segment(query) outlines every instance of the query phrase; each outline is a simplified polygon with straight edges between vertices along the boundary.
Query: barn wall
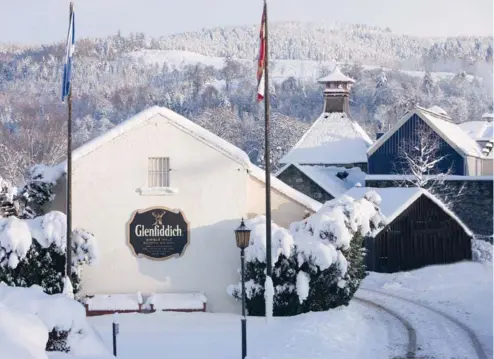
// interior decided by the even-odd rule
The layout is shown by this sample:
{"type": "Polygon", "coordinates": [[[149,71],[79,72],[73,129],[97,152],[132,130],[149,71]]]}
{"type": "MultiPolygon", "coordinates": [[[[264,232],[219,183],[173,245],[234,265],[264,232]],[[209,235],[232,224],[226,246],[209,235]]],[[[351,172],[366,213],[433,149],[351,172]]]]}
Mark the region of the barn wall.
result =
{"type": "Polygon", "coordinates": [[[296,167],[291,165],[283,171],[277,178],[287,184],[291,187],[304,194],[319,202],[324,203],[334,198],[333,196],[328,193],[322,188],[313,181],[296,167]]]}
{"type": "MultiPolygon", "coordinates": [[[[369,174],[390,174],[403,173],[402,162],[399,158],[399,149],[404,142],[413,141],[416,135],[417,128],[422,125],[428,126],[418,115],[414,114],[388,139],[371,155],[368,158],[368,166],[369,174]]],[[[439,172],[444,173],[452,166],[452,174],[459,175],[464,175],[464,159],[460,154],[438,135],[434,131],[434,135],[439,139],[441,145],[438,156],[448,156],[440,162],[436,168],[439,172]]]]}
{"type": "Polygon", "coordinates": [[[464,260],[471,260],[471,239],[461,226],[438,205],[426,196],[424,194],[375,237],[373,242],[367,240],[367,244],[372,243],[372,248],[368,259],[371,269],[378,272],[395,272],[420,268],[428,265],[452,263],[464,260]]]}

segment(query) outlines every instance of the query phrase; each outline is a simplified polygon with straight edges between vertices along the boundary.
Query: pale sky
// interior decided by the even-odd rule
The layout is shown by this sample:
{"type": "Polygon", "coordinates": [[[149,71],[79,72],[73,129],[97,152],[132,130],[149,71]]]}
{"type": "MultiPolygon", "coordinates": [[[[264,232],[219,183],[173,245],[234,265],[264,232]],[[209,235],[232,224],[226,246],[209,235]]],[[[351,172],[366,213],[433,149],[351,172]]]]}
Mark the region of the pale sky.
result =
{"type": "MultiPolygon", "coordinates": [[[[268,0],[269,21],[301,21],[359,23],[391,28],[393,32],[424,36],[493,35],[493,0],[268,0]]],[[[259,24],[262,10],[262,0],[75,0],[77,38],[89,36],[96,37],[116,34],[119,29],[124,34],[131,32],[142,32],[152,36],[158,36],[216,26],[233,25],[259,24]]],[[[64,40],[66,35],[69,0],[0,0],[0,42],[17,43],[50,43],[64,40]]]]}

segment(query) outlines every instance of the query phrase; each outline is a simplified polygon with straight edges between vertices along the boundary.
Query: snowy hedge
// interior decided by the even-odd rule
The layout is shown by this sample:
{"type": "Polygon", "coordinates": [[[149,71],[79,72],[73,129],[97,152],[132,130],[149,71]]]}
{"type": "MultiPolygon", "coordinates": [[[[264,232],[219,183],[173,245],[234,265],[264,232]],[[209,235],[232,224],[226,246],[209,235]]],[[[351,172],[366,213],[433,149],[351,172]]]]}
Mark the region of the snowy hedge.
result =
{"type": "MultiPolygon", "coordinates": [[[[63,289],[63,282],[65,267],[65,256],[67,243],[66,238],[66,215],[60,212],[54,211],[32,219],[20,219],[16,217],[0,218],[0,282],[4,282],[9,285],[27,287],[34,285],[39,285],[48,293],[61,293],[63,289]]],[[[87,264],[92,265],[97,258],[96,245],[94,238],[91,234],[77,228],[73,231],[72,242],[72,283],[75,292],[79,291],[79,286],[83,265],[87,264]]]]}
{"type": "MultiPolygon", "coordinates": [[[[56,177],[49,167],[39,165],[34,167],[29,171],[26,184],[21,187],[14,187],[0,179],[0,281],[12,286],[28,287],[32,285],[39,285],[48,293],[61,293],[64,287],[65,261],[65,254],[67,249],[66,228],[66,215],[55,210],[45,214],[43,210],[44,205],[54,199],[53,188],[56,177]]],[[[94,263],[97,257],[95,240],[93,235],[81,229],[75,229],[72,233],[72,286],[75,292],[79,291],[79,286],[83,265],[94,263]]]]}
{"type": "MultiPolygon", "coordinates": [[[[320,311],[348,304],[365,275],[363,237],[384,225],[384,218],[379,209],[380,197],[371,190],[364,198],[358,200],[345,196],[328,202],[316,213],[304,220],[291,224],[289,231],[272,223],[272,253],[274,294],[273,301],[273,315],[292,315],[312,311],[320,311]]],[[[246,250],[246,282],[247,308],[250,315],[265,315],[264,285],[266,276],[266,261],[265,216],[259,216],[246,222],[252,231],[250,243],[246,250]]],[[[228,293],[236,299],[240,299],[240,284],[228,286],[228,293]]]]}

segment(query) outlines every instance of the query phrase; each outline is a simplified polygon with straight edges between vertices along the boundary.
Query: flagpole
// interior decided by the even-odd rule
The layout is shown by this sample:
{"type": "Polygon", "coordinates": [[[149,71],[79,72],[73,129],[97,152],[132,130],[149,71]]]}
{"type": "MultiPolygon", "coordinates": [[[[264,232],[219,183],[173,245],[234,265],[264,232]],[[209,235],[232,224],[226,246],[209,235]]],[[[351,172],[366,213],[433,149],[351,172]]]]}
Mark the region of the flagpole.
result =
{"type": "MultiPolygon", "coordinates": [[[[269,140],[270,129],[269,116],[270,103],[269,88],[268,63],[269,62],[268,39],[268,25],[267,4],[266,0],[264,0],[265,28],[265,42],[264,53],[265,57],[264,64],[264,92],[265,114],[265,158],[266,206],[266,276],[271,278],[272,274],[271,238],[271,186],[270,182],[271,170],[269,140]]],[[[268,318],[268,313],[265,314],[268,318]]],[[[268,309],[267,305],[265,309],[268,309]]]]}
{"type": "MultiPolygon", "coordinates": [[[[71,250],[72,244],[72,240],[71,236],[72,232],[72,205],[71,201],[72,191],[72,153],[71,149],[72,141],[72,95],[71,86],[69,86],[67,98],[68,108],[68,127],[67,129],[68,133],[67,156],[67,227],[66,238],[67,242],[66,255],[66,275],[70,281],[72,273],[72,252],[71,250]]],[[[69,23],[72,21],[73,6],[73,2],[70,2],[69,23]]]]}

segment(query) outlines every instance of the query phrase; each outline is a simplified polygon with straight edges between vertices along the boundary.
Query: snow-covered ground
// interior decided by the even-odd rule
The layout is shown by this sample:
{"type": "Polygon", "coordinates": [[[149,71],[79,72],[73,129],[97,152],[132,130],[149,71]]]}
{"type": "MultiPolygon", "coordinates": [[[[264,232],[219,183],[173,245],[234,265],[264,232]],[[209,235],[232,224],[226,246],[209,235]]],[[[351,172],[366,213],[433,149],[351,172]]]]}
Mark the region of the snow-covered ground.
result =
{"type": "MultiPolygon", "coordinates": [[[[363,283],[361,287],[379,291],[421,303],[427,306],[441,311],[471,328],[476,334],[488,356],[492,359],[493,351],[493,268],[492,263],[459,263],[450,265],[428,267],[409,272],[390,274],[384,274],[372,273],[363,283]]],[[[390,306],[401,306],[407,316],[411,316],[413,312],[420,314],[427,313],[416,306],[408,305],[397,299],[387,298],[371,293],[370,297],[379,298],[390,306]]],[[[448,320],[443,320],[440,325],[447,325],[448,320]]],[[[428,313],[437,320],[434,313],[428,313]]],[[[455,327],[451,322],[449,327],[455,327]]],[[[462,338],[455,338],[460,342],[462,338]]],[[[359,290],[359,294],[365,291],[359,290]]]]}
{"type": "MultiPolygon", "coordinates": [[[[248,355],[249,359],[273,359],[328,358],[329,353],[335,358],[359,359],[364,358],[387,358],[387,331],[385,323],[381,321],[379,313],[368,313],[368,308],[361,303],[355,302],[348,307],[320,313],[311,313],[289,318],[274,318],[268,325],[263,318],[247,318],[248,355]]],[[[118,338],[118,357],[124,359],[144,358],[149,359],[160,359],[164,357],[172,359],[177,358],[227,359],[241,357],[241,333],[240,316],[228,314],[194,313],[173,313],[167,312],[154,314],[127,314],[119,316],[120,326],[120,334],[118,338]]],[[[111,330],[112,316],[92,317],[89,320],[100,333],[110,349],[112,344],[111,330]]]]}
{"type": "MultiPolygon", "coordinates": [[[[251,359],[279,359],[296,358],[313,359],[333,357],[338,358],[362,358],[375,359],[403,356],[408,340],[405,329],[397,319],[356,299],[349,306],[327,312],[311,313],[289,318],[274,318],[268,325],[263,318],[248,318],[248,354],[251,359]]],[[[442,311],[471,328],[479,339],[486,353],[492,357],[492,325],[493,295],[492,264],[470,263],[460,263],[451,265],[433,266],[410,272],[391,274],[372,274],[364,280],[362,287],[404,297],[442,311]]],[[[199,313],[159,313],[155,314],[130,314],[120,315],[120,334],[118,338],[118,358],[162,358],[164,353],[170,358],[187,358],[220,359],[240,356],[240,316],[225,314],[199,313]]],[[[370,299],[397,312],[412,325],[417,333],[417,357],[450,358],[453,351],[459,358],[478,358],[466,334],[461,328],[440,315],[425,308],[364,290],[357,291],[357,297],[370,299]]],[[[101,335],[108,348],[111,348],[111,330],[112,316],[92,317],[89,321],[101,335]]]]}
{"type": "MultiPolygon", "coordinates": [[[[208,56],[202,55],[194,52],[175,50],[139,50],[129,54],[128,57],[150,64],[167,64],[170,70],[176,69],[180,70],[189,65],[195,65],[199,63],[219,69],[223,68],[225,63],[225,58],[208,56]]],[[[323,68],[332,69],[335,63],[331,61],[297,60],[273,60],[274,66],[270,75],[274,81],[279,81],[292,77],[314,81],[321,75],[319,71],[323,68]]],[[[435,81],[452,77],[456,74],[447,72],[434,72],[430,73],[435,81]]],[[[405,70],[399,70],[409,76],[418,77],[423,77],[425,73],[421,71],[405,70]]],[[[255,64],[255,58],[251,59],[235,59],[249,66],[255,64]]],[[[378,69],[382,66],[368,64],[361,66],[366,70],[378,69]]],[[[467,79],[472,80],[474,76],[468,75],[467,79]]],[[[383,68],[384,71],[392,71],[391,69],[383,68]]],[[[339,66],[344,64],[338,61],[339,66]]]]}

